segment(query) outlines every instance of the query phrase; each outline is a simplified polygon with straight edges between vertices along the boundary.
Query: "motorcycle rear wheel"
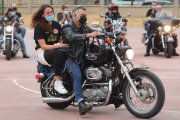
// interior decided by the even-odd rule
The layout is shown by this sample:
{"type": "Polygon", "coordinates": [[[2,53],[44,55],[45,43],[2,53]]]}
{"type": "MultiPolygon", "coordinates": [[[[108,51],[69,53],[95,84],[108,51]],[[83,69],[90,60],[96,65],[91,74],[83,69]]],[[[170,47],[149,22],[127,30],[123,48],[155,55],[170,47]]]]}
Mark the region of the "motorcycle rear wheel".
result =
{"type": "MultiPolygon", "coordinates": [[[[42,81],[40,86],[41,92],[42,97],[61,97],[54,89],[53,87],[52,89],[52,84],[54,84],[53,80],[53,76],[47,81],[42,81]],[[43,89],[46,88],[48,89],[43,89]]],[[[47,103],[47,105],[54,109],[64,109],[68,107],[71,103],[72,101],[71,100],[66,102],[60,103],[47,103]]]]}
{"type": "Polygon", "coordinates": [[[165,98],[165,93],[163,85],[160,80],[156,75],[149,71],[145,70],[140,70],[136,71],[131,73],[133,74],[130,75],[137,89],[140,94],[140,97],[137,97],[127,79],[125,82],[123,88],[123,93],[122,91],[124,103],[126,107],[129,111],[131,113],[135,116],[139,118],[147,119],[152,117],[159,113],[162,108],[164,104],[165,98]]]}

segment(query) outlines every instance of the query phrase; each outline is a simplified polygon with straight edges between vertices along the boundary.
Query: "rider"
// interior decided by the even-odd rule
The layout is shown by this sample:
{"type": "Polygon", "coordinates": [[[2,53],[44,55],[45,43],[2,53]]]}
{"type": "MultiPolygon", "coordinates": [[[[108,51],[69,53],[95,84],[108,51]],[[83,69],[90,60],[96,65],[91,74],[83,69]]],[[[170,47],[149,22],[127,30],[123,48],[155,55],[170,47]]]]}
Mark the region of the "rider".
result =
{"type": "Polygon", "coordinates": [[[111,5],[110,9],[111,13],[105,21],[106,24],[107,22],[106,26],[107,25],[105,28],[106,32],[113,32],[112,25],[113,20],[118,20],[122,19],[123,25],[121,28],[121,32],[122,32],[124,33],[120,36],[117,37],[121,37],[119,39],[121,38],[124,39],[124,45],[127,46],[128,46],[128,42],[126,38],[125,40],[124,34],[125,35],[127,31],[127,26],[126,28],[127,24],[127,21],[128,23],[127,19],[121,17],[119,12],[118,9],[119,9],[117,5],[111,5]]]}
{"type": "MultiPolygon", "coordinates": [[[[16,15],[14,10],[12,9],[14,8],[9,8],[7,11],[7,12],[3,18],[2,18],[1,22],[9,23],[10,22],[15,22],[19,23],[19,17],[16,15]]],[[[26,49],[26,47],[23,39],[21,35],[18,34],[16,30],[14,32],[14,36],[20,43],[22,51],[23,57],[24,58],[29,58],[29,56],[27,56],[26,49]]],[[[16,23],[15,27],[16,25],[16,28],[19,27],[16,23]]]]}
{"type": "MultiPolygon", "coordinates": [[[[157,3],[158,2],[154,1],[151,3],[151,8],[149,9],[148,10],[146,14],[146,16],[148,19],[155,18],[155,15],[157,11],[156,9],[157,3]]],[[[145,29],[147,32],[148,39],[149,39],[150,33],[151,29],[150,31],[150,26],[148,22],[148,20],[143,24],[145,25],[145,29]]]]}
{"type": "Polygon", "coordinates": [[[61,24],[67,24],[66,21],[69,21],[67,22],[71,21],[71,17],[72,17],[70,12],[67,6],[64,4],[63,6],[62,4],[61,10],[62,8],[62,12],[58,13],[57,16],[57,21],[61,24]]]}
{"type": "Polygon", "coordinates": [[[61,26],[58,22],[54,21],[54,9],[49,5],[45,5],[42,5],[39,10],[35,13],[32,19],[32,23],[31,25],[34,29],[35,27],[34,34],[34,38],[36,45],[35,50],[36,48],[38,62],[39,62],[44,65],[52,66],[54,68],[55,72],[54,81],[55,79],[54,88],[58,93],[63,94],[67,94],[68,92],[64,87],[61,80],[61,73],[65,60],[65,56],[66,52],[59,48],[67,48],[70,46],[67,44],[63,44],[61,40],[60,42],[60,38],[62,30],[61,26]]]}
{"type": "MultiPolygon", "coordinates": [[[[161,14],[163,13],[162,10],[163,12],[162,7],[161,5],[157,5],[156,8],[156,12],[155,16],[156,18],[159,17],[167,17],[166,14],[161,14]]],[[[151,33],[149,33],[148,37],[149,35],[149,40],[147,46],[145,56],[144,54],[145,57],[150,56],[150,51],[152,46],[151,33]]],[[[177,53],[175,48],[177,47],[177,34],[174,34],[173,37],[174,41],[175,39],[174,46],[173,55],[175,56],[179,56],[179,54],[177,53]]],[[[153,29],[149,24],[149,31],[151,31],[153,29]]]]}
{"type": "Polygon", "coordinates": [[[149,17],[154,18],[156,13],[156,7],[157,3],[158,2],[154,1],[151,3],[151,7],[152,8],[148,9],[146,16],[147,17],[149,17]]]}
{"type": "Polygon", "coordinates": [[[78,103],[79,107],[79,111],[80,115],[84,115],[85,114],[92,109],[92,107],[86,104],[84,98],[83,99],[82,81],[82,70],[81,72],[82,67],[85,63],[86,44],[86,41],[90,40],[87,38],[97,37],[95,36],[99,33],[95,31],[94,31],[86,25],[87,17],[86,9],[83,7],[78,7],[74,9],[72,13],[72,23],[71,21],[70,25],[65,25],[63,29],[63,37],[65,41],[66,42],[70,44],[71,48],[67,53],[67,57],[66,68],[67,72],[70,74],[73,79],[73,89],[75,94],[75,98],[78,103]]]}
{"type": "MultiPolygon", "coordinates": [[[[21,35],[23,38],[24,39],[26,33],[26,29],[24,27],[20,26],[19,29],[19,33],[21,33],[21,35]]],[[[22,18],[22,17],[21,13],[17,11],[17,8],[15,4],[14,3],[13,7],[12,7],[16,15],[20,18],[22,18]]],[[[22,20],[19,22],[24,22],[22,20]]]]}

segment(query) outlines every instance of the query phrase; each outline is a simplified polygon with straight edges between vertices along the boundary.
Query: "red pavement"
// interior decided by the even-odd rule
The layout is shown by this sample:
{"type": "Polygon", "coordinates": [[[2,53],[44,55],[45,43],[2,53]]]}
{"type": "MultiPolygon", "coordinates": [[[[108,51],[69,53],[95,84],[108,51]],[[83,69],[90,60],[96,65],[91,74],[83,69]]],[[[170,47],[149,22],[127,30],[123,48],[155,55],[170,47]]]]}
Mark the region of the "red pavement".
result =
{"type": "MultiPolygon", "coordinates": [[[[0,53],[0,116],[0,120],[31,120],[35,119],[44,120],[51,120],[49,119],[58,120],[94,120],[101,120],[99,119],[108,120],[136,120],[139,118],[136,118],[128,112],[126,108],[123,106],[115,110],[113,106],[109,106],[94,108],[91,112],[84,116],[80,116],[78,113],[78,109],[71,106],[64,110],[56,110],[49,108],[46,104],[42,103],[41,96],[39,93],[39,85],[36,81],[34,76],[36,72],[36,63],[34,55],[34,51],[33,30],[28,29],[25,41],[28,53],[31,57],[31,59],[23,59],[21,53],[10,61],[6,61],[4,56],[0,53]]],[[[180,120],[180,61],[180,57],[173,57],[170,59],[165,58],[163,55],[146,57],[142,56],[144,55],[145,48],[141,41],[141,35],[144,30],[141,28],[128,28],[128,39],[130,44],[133,48],[135,52],[135,56],[134,63],[139,64],[145,65],[150,67],[150,69],[160,77],[165,87],[166,93],[166,99],[165,104],[162,111],[156,116],[151,120],[180,120]]],[[[180,41],[180,30],[178,30],[178,37],[180,41]]],[[[180,53],[180,46],[177,51],[180,53]]]]}

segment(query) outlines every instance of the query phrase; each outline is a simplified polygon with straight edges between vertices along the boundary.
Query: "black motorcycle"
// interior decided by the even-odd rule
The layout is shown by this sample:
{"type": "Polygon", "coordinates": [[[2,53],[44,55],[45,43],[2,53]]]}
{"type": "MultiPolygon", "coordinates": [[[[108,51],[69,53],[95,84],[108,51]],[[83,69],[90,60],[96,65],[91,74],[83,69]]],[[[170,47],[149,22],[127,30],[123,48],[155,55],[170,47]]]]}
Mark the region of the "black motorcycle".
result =
{"type": "MultiPolygon", "coordinates": [[[[172,17],[166,12],[162,12],[160,15],[153,19],[149,20],[148,21],[148,22],[150,26],[151,31],[149,41],[150,39],[150,44],[152,44],[152,50],[153,54],[157,55],[160,52],[164,52],[164,54],[167,58],[171,58],[174,52],[175,54],[175,49],[177,46],[177,34],[175,32],[176,30],[179,26],[180,20],[176,18],[172,17]]],[[[143,40],[142,40],[147,46],[147,35],[145,34],[143,34],[143,40]]]]}
{"type": "MultiPolygon", "coordinates": [[[[125,104],[126,108],[135,116],[139,118],[144,118],[148,119],[154,116],[160,112],[164,104],[165,98],[165,93],[163,85],[160,79],[156,75],[145,68],[142,67],[140,68],[135,67],[131,60],[133,59],[134,53],[131,47],[127,46],[119,45],[122,41],[115,41],[115,39],[110,39],[111,35],[107,34],[97,36],[97,39],[94,39],[88,43],[87,51],[86,55],[87,61],[86,67],[82,70],[83,78],[82,89],[83,87],[83,95],[87,103],[93,107],[101,106],[105,106],[110,104],[114,104],[117,109],[120,105],[125,104]]],[[[43,101],[45,103],[52,108],[57,109],[65,109],[70,105],[78,107],[75,101],[72,83],[74,83],[66,71],[63,74],[63,84],[68,91],[67,95],[60,94],[54,90],[54,81],[53,79],[54,73],[53,69],[50,68],[41,64],[38,64],[38,72],[37,79],[40,84],[40,88],[43,101]]]]}
{"type": "MultiPolygon", "coordinates": [[[[4,22],[0,22],[0,26],[2,26],[1,28],[2,32],[2,36],[3,36],[1,40],[0,38],[0,53],[2,50],[2,53],[6,56],[6,60],[10,60],[11,58],[16,56],[18,53],[19,47],[20,49],[20,44],[19,42],[14,36],[15,29],[17,29],[16,25],[19,23],[15,22],[10,22],[6,23],[4,22]]],[[[0,35],[1,37],[1,33],[0,35]]]]}

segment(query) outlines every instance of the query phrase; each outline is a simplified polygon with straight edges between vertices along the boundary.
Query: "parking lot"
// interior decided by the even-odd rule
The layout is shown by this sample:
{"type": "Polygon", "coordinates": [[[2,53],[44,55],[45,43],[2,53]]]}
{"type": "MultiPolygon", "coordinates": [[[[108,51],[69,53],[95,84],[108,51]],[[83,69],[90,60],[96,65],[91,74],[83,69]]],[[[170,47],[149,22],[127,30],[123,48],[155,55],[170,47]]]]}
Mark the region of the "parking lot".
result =
{"type": "MultiPolygon", "coordinates": [[[[93,108],[93,110],[84,116],[79,116],[78,109],[71,106],[64,110],[55,110],[50,108],[44,103],[42,101],[40,93],[39,86],[35,78],[36,68],[37,63],[36,61],[34,48],[35,44],[33,38],[33,30],[28,28],[27,29],[27,33],[25,37],[25,41],[28,53],[31,59],[23,59],[21,53],[21,52],[14,58],[9,61],[6,60],[4,55],[0,54],[0,116],[0,120],[31,120],[35,119],[44,120],[51,120],[49,119],[58,120],[62,119],[69,120],[101,120],[99,119],[108,120],[136,120],[139,118],[136,118],[128,112],[126,108],[123,106],[117,109],[112,105],[101,107],[93,108]]],[[[141,37],[143,32],[144,32],[143,28],[128,28],[128,39],[129,43],[132,47],[135,52],[135,56],[134,63],[138,65],[148,66],[150,70],[159,76],[162,81],[164,85],[166,94],[166,98],[164,106],[162,110],[158,115],[150,119],[155,120],[180,120],[180,62],[180,57],[173,56],[172,58],[168,59],[164,57],[163,53],[157,56],[151,54],[151,57],[144,57],[145,50],[145,46],[141,42],[141,37]]],[[[177,32],[179,41],[180,39],[180,28],[177,32]]],[[[180,53],[180,47],[178,47],[177,52],[180,53]]]]}

